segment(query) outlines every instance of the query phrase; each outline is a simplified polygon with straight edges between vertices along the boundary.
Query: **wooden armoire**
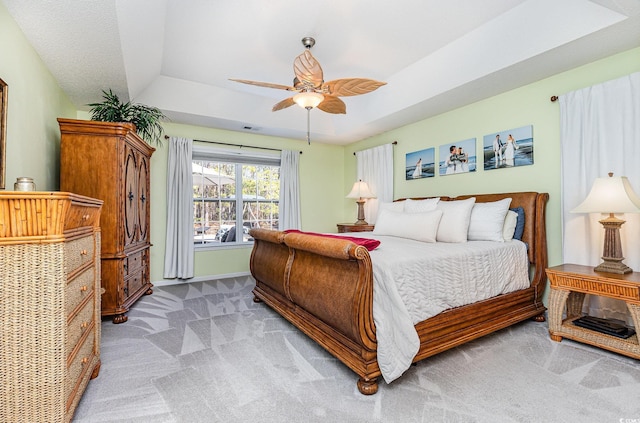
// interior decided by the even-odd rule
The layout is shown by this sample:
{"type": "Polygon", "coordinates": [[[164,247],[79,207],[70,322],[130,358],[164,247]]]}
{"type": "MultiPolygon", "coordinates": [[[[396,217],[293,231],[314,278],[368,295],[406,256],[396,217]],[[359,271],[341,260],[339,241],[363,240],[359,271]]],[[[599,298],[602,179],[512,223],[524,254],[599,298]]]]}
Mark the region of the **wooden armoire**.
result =
{"type": "Polygon", "coordinates": [[[102,287],[105,291],[102,297],[102,316],[113,316],[113,323],[127,322],[127,311],[142,295],[151,293],[149,258],[150,240],[149,224],[150,218],[150,158],[155,149],[151,147],[137,135],[133,124],[64,119],[60,118],[59,123],[61,133],[60,162],[60,189],[104,200],[100,223],[102,233],[101,264],[102,287]]]}

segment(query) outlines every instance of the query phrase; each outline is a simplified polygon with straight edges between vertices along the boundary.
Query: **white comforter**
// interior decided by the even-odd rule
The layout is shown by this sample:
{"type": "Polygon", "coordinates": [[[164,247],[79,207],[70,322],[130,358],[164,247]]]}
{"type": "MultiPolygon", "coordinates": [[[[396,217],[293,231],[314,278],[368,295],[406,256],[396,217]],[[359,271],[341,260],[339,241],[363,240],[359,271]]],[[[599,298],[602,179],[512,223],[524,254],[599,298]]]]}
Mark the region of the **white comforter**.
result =
{"type": "Polygon", "coordinates": [[[525,244],[519,241],[504,242],[472,241],[465,243],[427,243],[389,236],[382,236],[369,233],[357,233],[350,236],[373,238],[381,240],[381,245],[370,253],[372,259],[374,279],[373,296],[373,314],[378,345],[377,356],[382,375],[388,384],[408,369],[419,348],[419,339],[414,325],[447,309],[468,304],[509,292],[529,287],[528,264],[525,244]]]}

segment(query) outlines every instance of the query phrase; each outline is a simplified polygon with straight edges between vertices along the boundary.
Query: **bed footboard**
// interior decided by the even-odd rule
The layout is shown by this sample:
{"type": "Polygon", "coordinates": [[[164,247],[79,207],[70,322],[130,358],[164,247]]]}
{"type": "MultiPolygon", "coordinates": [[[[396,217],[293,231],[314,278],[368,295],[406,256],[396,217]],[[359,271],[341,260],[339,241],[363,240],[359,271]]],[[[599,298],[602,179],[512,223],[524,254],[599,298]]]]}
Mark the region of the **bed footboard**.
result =
{"type": "Polygon", "coordinates": [[[358,387],[363,394],[374,394],[377,390],[377,378],[380,372],[376,358],[376,340],[372,309],[373,281],[371,260],[367,249],[347,240],[325,238],[301,233],[289,233],[253,228],[250,232],[255,241],[251,257],[251,272],[256,280],[255,297],[266,303],[359,375],[358,387]]]}

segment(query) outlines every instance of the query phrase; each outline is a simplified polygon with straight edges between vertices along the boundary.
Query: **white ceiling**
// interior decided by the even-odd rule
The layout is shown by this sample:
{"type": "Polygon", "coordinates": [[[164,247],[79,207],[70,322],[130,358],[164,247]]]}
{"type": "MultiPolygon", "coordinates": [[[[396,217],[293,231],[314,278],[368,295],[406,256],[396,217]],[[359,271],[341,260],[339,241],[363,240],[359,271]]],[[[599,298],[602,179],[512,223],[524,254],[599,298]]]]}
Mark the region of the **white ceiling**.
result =
{"type": "Polygon", "coordinates": [[[88,111],[87,103],[101,101],[101,90],[110,88],[123,99],[159,107],[175,122],[306,140],[306,111],[296,106],[272,113],[272,105],[289,96],[290,92],[235,83],[228,78],[249,79],[286,85],[293,83],[293,59],[304,50],[300,39],[310,35],[317,40],[312,52],[323,68],[325,80],[352,77],[363,77],[388,82],[378,90],[362,96],[344,98],[348,115],[331,115],[315,109],[311,113],[311,139],[315,142],[346,144],[474,102],[640,45],[640,0],[320,0],[303,2],[294,0],[1,0],[77,108],[88,111]]]}

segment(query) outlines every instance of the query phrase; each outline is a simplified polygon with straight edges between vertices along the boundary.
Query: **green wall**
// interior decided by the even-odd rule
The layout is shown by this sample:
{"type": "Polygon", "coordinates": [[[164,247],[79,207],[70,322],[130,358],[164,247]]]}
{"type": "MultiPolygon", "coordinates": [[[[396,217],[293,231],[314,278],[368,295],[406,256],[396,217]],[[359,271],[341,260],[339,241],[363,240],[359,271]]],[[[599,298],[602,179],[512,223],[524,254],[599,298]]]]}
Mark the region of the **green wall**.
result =
{"type": "Polygon", "coordinates": [[[37,190],[57,190],[59,186],[59,143],[60,135],[56,118],[61,117],[75,118],[76,109],[36,53],[2,3],[0,4],[0,77],[8,86],[7,134],[6,143],[6,190],[12,190],[17,177],[28,176],[35,178],[37,190]]]}
{"type": "MultiPolygon", "coordinates": [[[[559,103],[550,101],[551,95],[558,95],[640,71],[640,47],[507,92],[460,108],[347,146],[344,151],[345,165],[343,191],[348,192],[356,177],[356,161],[353,152],[394,141],[399,141],[394,148],[394,194],[396,198],[442,195],[453,196],[463,194],[520,191],[536,191],[550,193],[550,198],[547,208],[547,234],[550,266],[562,263],[561,239],[560,144],[559,103]],[[405,154],[435,146],[438,161],[438,146],[476,137],[476,152],[482,152],[483,135],[533,124],[534,148],[534,164],[530,166],[484,171],[482,159],[478,159],[478,171],[471,173],[405,181],[405,154]]],[[[344,217],[354,216],[353,201],[344,200],[344,217]]]]}

